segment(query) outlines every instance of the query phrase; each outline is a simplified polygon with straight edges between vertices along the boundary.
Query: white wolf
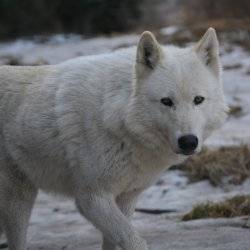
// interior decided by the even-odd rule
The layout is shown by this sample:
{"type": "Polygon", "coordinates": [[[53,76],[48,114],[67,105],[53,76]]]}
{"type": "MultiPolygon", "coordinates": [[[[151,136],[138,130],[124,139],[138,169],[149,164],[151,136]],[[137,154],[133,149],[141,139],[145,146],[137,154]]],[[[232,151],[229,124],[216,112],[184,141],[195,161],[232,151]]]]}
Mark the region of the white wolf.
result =
{"type": "Polygon", "coordinates": [[[30,215],[38,189],[61,194],[74,198],[80,212],[103,233],[103,250],[113,250],[120,246],[123,250],[148,250],[146,243],[133,228],[129,220],[134,211],[136,201],[140,193],[152,183],[163,170],[184,160],[187,156],[200,151],[204,139],[216,128],[221,126],[226,117],[227,107],[224,100],[222,84],[220,78],[221,70],[218,53],[218,42],[214,29],[210,28],[198,43],[189,48],[161,47],[150,32],[144,32],[136,48],[125,49],[109,54],[77,58],[54,66],[24,67],[2,66],[0,70],[0,212],[1,231],[6,233],[10,250],[26,250],[26,234],[30,215]]]}

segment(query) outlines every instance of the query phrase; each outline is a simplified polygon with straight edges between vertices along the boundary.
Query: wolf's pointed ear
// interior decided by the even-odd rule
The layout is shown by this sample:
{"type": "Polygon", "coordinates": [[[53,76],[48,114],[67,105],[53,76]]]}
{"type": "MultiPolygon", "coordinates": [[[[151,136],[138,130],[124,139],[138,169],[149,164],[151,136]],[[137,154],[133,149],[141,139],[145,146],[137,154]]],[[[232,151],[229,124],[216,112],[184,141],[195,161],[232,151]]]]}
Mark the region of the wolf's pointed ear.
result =
{"type": "Polygon", "coordinates": [[[137,47],[136,62],[136,70],[137,76],[141,76],[146,72],[152,71],[157,65],[159,62],[161,58],[162,54],[161,48],[155,37],[151,32],[147,31],[146,31],[142,33],[142,34],[137,47]]]}
{"type": "Polygon", "coordinates": [[[213,28],[209,28],[198,43],[194,46],[195,50],[202,60],[207,67],[209,67],[216,76],[219,77],[221,69],[219,57],[219,45],[217,37],[216,32],[213,28]]]}

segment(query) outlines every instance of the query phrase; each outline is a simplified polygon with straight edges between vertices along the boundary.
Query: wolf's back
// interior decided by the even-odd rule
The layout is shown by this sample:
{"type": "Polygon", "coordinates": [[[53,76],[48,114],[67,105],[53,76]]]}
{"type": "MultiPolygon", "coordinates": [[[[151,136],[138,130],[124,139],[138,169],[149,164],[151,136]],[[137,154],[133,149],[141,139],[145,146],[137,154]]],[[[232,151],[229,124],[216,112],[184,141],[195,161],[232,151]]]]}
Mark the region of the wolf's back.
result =
{"type": "Polygon", "coordinates": [[[0,69],[0,123],[7,122],[14,116],[22,102],[27,98],[27,94],[31,88],[35,88],[35,86],[42,84],[43,80],[49,72],[49,67],[47,66],[1,66],[0,69]]]}

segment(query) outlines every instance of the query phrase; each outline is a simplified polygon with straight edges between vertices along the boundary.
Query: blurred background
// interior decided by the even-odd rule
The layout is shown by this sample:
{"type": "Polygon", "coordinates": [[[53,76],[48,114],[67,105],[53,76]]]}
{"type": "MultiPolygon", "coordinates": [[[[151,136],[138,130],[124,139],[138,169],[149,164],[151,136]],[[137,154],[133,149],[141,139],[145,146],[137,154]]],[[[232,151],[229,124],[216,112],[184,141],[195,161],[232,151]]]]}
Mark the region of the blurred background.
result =
{"type": "MultiPolygon", "coordinates": [[[[230,109],[227,123],[206,141],[204,149],[201,153],[179,166],[174,166],[162,175],[158,181],[141,196],[134,219],[135,224],[147,239],[152,249],[161,250],[171,249],[200,250],[204,249],[221,250],[249,250],[250,242],[249,234],[250,222],[250,144],[250,0],[121,0],[0,0],[0,65],[34,65],[55,64],[74,57],[110,52],[135,45],[138,41],[139,35],[144,30],[151,30],[163,45],[173,44],[179,46],[187,46],[198,40],[209,26],[216,28],[220,43],[220,52],[223,69],[223,79],[226,98],[230,109]]],[[[85,249],[89,250],[100,249],[100,235],[88,222],[80,217],[71,201],[54,199],[44,193],[40,193],[32,217],[29,236],[31,250],[45,249],[49,250],[70,249],[85,249]]],[[[6,247],[0,240],[0,248],[6,247]]]]}
{"type": "MultiPolygon", "coordinates": [[[[96,37],[118,37],[124,34],[137,34],[145,30],[150,30],[154,32],[162,43],[173,43],[182,46],[189,42],[199,38],[206,29],[211,26],[217,29],[220,38],[222,42],[226,41],[243,46],[249,50],[250,38],[250,0],[191,0],[187,1],[181,0],[125,0],[121,1],[113,0],[56,0],[52,1],[46,0],[0,0],[0,40],[2,47],[8,41],[17,41],[10,47],[0,50],[0,64],[36,64],[55,63],[76,56],[94,53],[102,50],[99,45],[96,52],[95,43],[86,50],[85,45],[80,46],[80,41],[96,37]],[[57,50],[51,54],[52,59],[47,55],[48,51],[46,51],[41,55],[37,52],[37,62],[34,58],[29,60],[23,52],[27,53],[27,49],[33,49],[38,45],[52,45],[66,43],[72,42],[72,48],[68,45],[64,52],[64,56],[57,55],[57,50]],[[70,48],[73,52],[69,52],[70,48]]],[[[123,42],[118,39],[114,40],[114,45],[109,45],[110,49],[115,49],[132,45],[136,43],[137,39],[130,37],[124,37],[123,42]]],[[[103,39],[104,44],[108,40],[103,39]]]]}
{"type": "Polygon", "coordinates": [[[235,31],[244,29],[249,30],[249,24],[250,2],[247,0],[221,0],[217,1],[213,0],[191,0],[187,1],[179,0],[125,0],[121,1],[111,0],[79,0],[75,1],[65,0],[27,0],[23,1],[17,0],[0,0],[0,39],[11,39],[24,36],[60,34],[67,34],[71,33],[85,36],[94,36],[102,34],[111,35],[117,33],[140,31],[147,29],[153,30],[170,25],[177,25],[186,28],[191,28],[197,30],[209,26],[214,26],[220,31],[235,31]]]}

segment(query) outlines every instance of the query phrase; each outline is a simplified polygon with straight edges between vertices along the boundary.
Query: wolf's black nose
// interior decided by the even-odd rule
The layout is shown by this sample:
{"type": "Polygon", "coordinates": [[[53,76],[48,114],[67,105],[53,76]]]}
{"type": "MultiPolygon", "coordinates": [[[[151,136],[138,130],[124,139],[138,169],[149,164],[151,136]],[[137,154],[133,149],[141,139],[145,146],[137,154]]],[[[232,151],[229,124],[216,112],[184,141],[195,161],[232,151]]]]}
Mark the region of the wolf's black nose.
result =
{"type": "Polygon", "coordinates": [[[189,134],[190,135],[186,135],[179,138],[178,141],[179,148],[185,153],[191,153],[197,148],[198,144],[198,139],[195,135],[189,134]]]}

